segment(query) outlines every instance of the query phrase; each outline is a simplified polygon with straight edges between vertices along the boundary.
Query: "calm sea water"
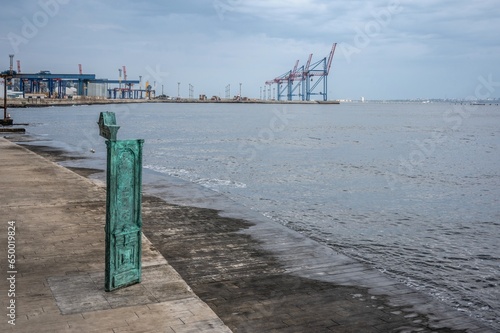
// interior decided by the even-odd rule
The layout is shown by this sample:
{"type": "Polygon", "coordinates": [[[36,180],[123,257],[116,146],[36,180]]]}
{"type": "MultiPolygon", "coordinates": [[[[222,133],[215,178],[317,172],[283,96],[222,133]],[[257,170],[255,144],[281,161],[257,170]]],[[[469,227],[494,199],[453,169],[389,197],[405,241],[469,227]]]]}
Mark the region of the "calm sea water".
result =
{"type": "Polygon", "coordinates": [[[90,158],[76,163],[82,166],[105,168],[105,143],[98,135],[96,122],[100,111],[115,111],[120,127],[119,138],[145,138],[144,154],[145,188],[160,193],[172,202],[208,206],[224,200],[237,202],[256,212],[348,255],[371,265],[400,281],[487,322],[500,331],[500,241],[500,105],[406,104],[274,105],[229,104],[138,104],[122,106],[91,106],[9,110],[16,121],[29,123],[28,132],[41,140],[37,143],[60,147],[90,158]],[[162,182],[171,184],[170,190],[161,192],[162,182]]]}

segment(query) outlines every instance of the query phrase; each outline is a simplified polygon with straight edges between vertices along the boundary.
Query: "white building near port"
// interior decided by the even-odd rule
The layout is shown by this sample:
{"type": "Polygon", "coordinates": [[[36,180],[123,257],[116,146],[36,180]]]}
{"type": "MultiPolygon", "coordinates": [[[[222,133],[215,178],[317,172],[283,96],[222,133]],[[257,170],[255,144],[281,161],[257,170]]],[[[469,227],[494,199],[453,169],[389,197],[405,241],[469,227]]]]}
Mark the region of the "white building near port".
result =
{"type": "MultiPolygon", "coordinates": [[[[23,97],[23,93],[19,91],[15,91],[7,89],[7,98],[11,99],[12,98],[21,98],[23,97]]],[[[0,99],[3,99],[4,97],[4,81],[2,80],[0,80],[0,99]]]]}
{"type": "Polygon", "coordinates": [[[102,83],[89,83],[87,89],[87,96],[91,97],[106,98],[107,94],[108,84],[102,83]]]}

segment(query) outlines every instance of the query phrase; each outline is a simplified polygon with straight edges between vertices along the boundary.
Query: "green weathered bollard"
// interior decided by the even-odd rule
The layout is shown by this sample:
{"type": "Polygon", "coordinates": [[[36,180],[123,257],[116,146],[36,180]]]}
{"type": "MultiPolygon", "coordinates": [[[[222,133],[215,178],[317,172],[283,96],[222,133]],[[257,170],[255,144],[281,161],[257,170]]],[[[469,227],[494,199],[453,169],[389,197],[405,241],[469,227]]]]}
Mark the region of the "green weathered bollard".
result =
{"type": "Polygon", "coordinates": [[[107,139],[107,187],[105,241],[105,290],[109,291],[141,282],[141,242],[142,228],[141,205],[142,170],[142,147],[145,140],[115,140],[119,128],[116,124],[115,114],[111,112],[101,112],[99,120],[100,135],[107,139]]]}

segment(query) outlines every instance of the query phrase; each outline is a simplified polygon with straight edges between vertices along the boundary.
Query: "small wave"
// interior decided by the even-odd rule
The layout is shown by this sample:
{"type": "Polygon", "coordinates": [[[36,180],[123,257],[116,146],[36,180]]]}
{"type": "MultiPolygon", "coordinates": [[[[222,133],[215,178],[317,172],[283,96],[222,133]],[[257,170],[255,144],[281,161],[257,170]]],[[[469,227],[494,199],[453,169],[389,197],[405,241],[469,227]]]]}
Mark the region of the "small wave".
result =
{"type": "Polygon", "coordinates": [[[150,169],[150,170],[166,174],[175,177],[190,181],[196,184],[215,190],[219,189],[221,187],[242,188],[246,188],[247,186],[245,183],[229,180],[214,178],[200,178],[195,174],[189,170],[181,169],[173,169],[161,166],[153,165],[145,165],[144,168],[150,169]]]}
{"type": "Polygon", "coordinates": [[[215,179],[202,178],[204,179],[199,179],[195,181],[194,182],[203,186],[211,188],[217,187],[228,186],[234,188],[246,188],[247,186],[246,184],[239,182],[214,178],[215,179]]]}
{"type": "Polygon", "coordinates": [[[184,179],[189,178],[190,173],[188,170],[182,169],[173,169],[165,167],[153,165],[146,165],[143,167],[151,170],[172,176],[184,179]]]}

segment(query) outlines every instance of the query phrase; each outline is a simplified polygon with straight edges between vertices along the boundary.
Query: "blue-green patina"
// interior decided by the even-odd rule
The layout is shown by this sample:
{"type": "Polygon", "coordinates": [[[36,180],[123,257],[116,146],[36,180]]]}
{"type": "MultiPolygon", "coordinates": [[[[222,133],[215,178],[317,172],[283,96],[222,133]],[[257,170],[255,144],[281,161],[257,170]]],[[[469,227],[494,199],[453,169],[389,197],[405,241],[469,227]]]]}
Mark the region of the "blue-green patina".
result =
{"type": "Polygon", "coordinates": [[[142,218],[141,214],[142,162],[142,149],[144,140],[116,140],[117,130],[115,115],[111,112],[102,112],[99,118],[100,135],[107,139],[107,190],[105,240],[105,290],[109,291],[141,282],[141,252],[142,218]]]}
{"type": "Polygon", "coordinates": [[[116,117],[114,112],[101,112],[99,118],[98,122],[100,133],[100,135],[108,140],[116,141],[117,136],[117,132],[120,127],[116,125],[116,117]]]}

